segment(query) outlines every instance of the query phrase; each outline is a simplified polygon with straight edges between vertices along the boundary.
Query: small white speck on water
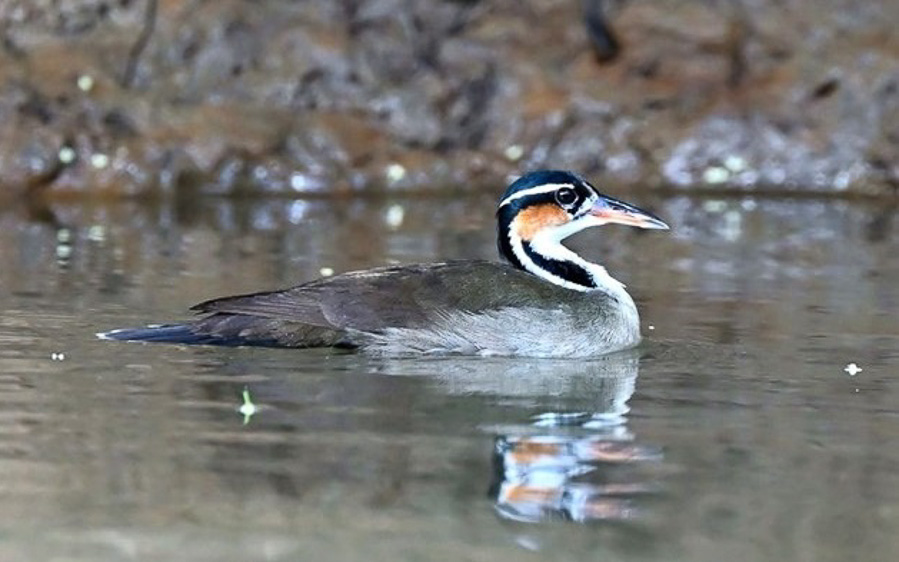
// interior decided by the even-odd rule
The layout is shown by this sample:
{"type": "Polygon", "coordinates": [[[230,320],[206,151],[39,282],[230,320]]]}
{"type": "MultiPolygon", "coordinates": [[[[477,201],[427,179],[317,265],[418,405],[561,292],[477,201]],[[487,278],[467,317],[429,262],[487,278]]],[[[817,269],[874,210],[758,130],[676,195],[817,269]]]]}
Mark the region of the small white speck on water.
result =
{"type": "Polygon", "coordinates": [[[71,245],[65,244],[60,244],[56,246],[56,255],[58,259],[62,260],[66,260],[71,257],[73,251],[71,245]]]}
{"type": "Polygon", "coordinates": [[[84,73],[77,78],[77,87],[82,91],[86,93],[91,91],[95,85],[95,81],[93,77],[84,73]]]}
{"type": "Polygon", "coordinates": [[[65,359],[65,354],[62,352],[55,352],[51,353],[51,360],[56,361],[64,361],[65,359]]]}
{"type": "Polygon", "coordinates": [[[61,228],[56,232],[57,242],[61,244],[65,244],[71,242],[72,237],[72,233],[70,229],[66,228],[61,228]]]}
{"type": "Polygon", "coordinates": [[[520,160],[524,154],[524,148],[520,145],[511,145],[505,149],[504,154],[507,159],[513,162],[520,160]]]}
{"type": "Polygon", "coordinates": [[[239,409],[240,413],[246,416],[251,416],[255,414],[258,408],[253,404],[249,402],[244,402],[239,409]]]}
{"type": "Polygon", "coordinates": [[[244,425],[248,424],[252,416],[258,411],[258,407],[252,402],[249,389],[245,387],[243,390],[242,395],[243,402],[238,411],[245,417],[243,421],[244,425]]]}
{"type": "Polygon", "coordinates": [[[64,146],[59,149],[58,156],[60,163],[64,164],[68,164],[72,163],[75,159],[77,155],[75,149],[69,146],[64,146]]]}
{"type": "Polygon", "coordinates": [[[849,376],[853,377],[864,370],[854,362],[849,364],[843,369],[849,376]]]}
{"type": "Polygon", "coordinates": [[[335,272],[333,268],[329,267],[322,267],[319,271],[320,275],[324,277],[328,277],[333,276],[335,272]]]}
{"type": "Polygon", "coordinates": [[[136,363],[132,364],[126,364],[125,367],[127,369],[137,371],[146,371],[144,372],[152,371],[153,369],[152,365],[146,364],[141,364],[136,363]]]}
{"type": "Polygon", "coordinates": [[[108,155],[101,153],[95,153],[90,157],[90,162],[93,167],[97,169],[101,169],[105,168],[109,165],[110,159],[108,155]]]}
{"type": "Polygon", "coordinates": [[[651,330],[655,330],[655,326],[650,324],[649,326],[648,324],[648,330],[653,331],[651,330]]]}
{"type": "Polygon", "coordinates": [[[386,167],[385,174],[389,182],[394,183],[401,181],[406,176],[407,172],[404,166],[398,163],[392,163],[386,167]]]}
{"type": "Polygon", "coordinates": [[[390,206],[387,210],[385,217],[386,224],[392,229],[398,229],[402,224],[404,219],[405,211],[404,206],[397,204],[390,206]]]}

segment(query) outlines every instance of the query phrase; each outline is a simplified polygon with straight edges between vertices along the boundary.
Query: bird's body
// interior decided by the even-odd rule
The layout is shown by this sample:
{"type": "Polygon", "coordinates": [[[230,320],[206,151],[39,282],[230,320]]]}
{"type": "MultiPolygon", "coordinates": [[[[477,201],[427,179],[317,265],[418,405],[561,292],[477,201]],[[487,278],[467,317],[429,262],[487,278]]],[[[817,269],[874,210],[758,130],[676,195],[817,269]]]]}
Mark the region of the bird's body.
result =
{"type": "Polygon", "coordinates": [[[533,172],[511,186],[500,203],[498,219],[500,253],[510,262],[468,261],[396,266],[352,272],[312,281],[289,289],[214,299],[197,305],[192,309],[207,316],[188,323],[111,331],[100,336],[109,339],[219,345],[247,345],[303,348],[328,346],[360,349],[370,353],[393,355],[447,353],[549,357],[581,357],[599,355],[634,346],[640,342],[639,316],[631,296],[600,265],[589,263],[561,245],[559,240],[588,225],[571,225],[576,220],[585,220],[587,210],[609,202],[626,210],[629,217],[649,221],[649,228],[659,228],[665,224],[649,214],[597,193],[587,182],[567,172],[533,172]],[[556,199],[559,188],[565,190],[563,203],[544,202],[548,193],[556,199]],[[567,201],[576,188],[583,193],[575,200],[567,201]],[[540,180],[516,184],[537,173],[540,180]]]}
{"type": "Polygon", "coordinates": [[[506,264],[486,261],[459,261],[455,262],[388,267],[348,273],[307,283],[287,290],[218,299],[199,304],[193,310],[211,315],[191,325],[149,328],[143,340],[156,336],[164,341],[181,332],[182,343],[292,347],[350,347],[380,354],[448,353],[561,357],[598,355],[611,348],[627,348],[639,342],[639,321],[633,301],[624,293],[623,302],[603,292],[578,292],[553,285],[506,264]]]}

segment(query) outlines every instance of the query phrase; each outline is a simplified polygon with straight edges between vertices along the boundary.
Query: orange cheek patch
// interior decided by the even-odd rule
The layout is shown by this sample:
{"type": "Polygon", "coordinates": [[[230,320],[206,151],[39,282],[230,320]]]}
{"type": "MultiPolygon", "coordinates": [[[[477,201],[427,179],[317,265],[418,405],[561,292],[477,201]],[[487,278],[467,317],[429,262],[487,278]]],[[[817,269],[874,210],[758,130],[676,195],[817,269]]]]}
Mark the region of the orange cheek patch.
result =
{"type": "Polygon", "coordinates": [[[514,220],[512,226],[513,231],[524,241],[530,241],[544,228],[564,225],[570,221],[569,215],[563,209],[551,204],[544,204],[530,207],[521,211],[514,220]]]}

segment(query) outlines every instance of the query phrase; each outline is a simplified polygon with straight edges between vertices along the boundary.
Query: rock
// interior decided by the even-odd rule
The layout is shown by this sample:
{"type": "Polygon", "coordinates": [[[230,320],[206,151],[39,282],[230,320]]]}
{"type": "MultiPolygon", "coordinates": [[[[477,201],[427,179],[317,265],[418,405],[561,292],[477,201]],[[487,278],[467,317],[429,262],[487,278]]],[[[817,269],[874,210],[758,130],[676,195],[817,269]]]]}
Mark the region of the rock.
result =
{"type": "Polygon", "coordinates": [[[700,186],[884,193],[897,190],[899,173],[899,45],[892,32],[899,5],[883,0],[859,4],[843,0],[804,0],[787,6],[772,0],[726,3],[656,0],[622,3],[601,2],[591,13],[590,36],[579,3],[566,0],[516,2],[363,0],[301,3],[279,0],[262,3],[222,0],[215,2],[16,1],[0,13],[0,186],[7,191],[36,190],[45,193],[172,194],[182,189],[213,193],[295,193],[372,190],[472,189],[498,184],[528,168],[550,166],[576,169],[601,182],[689,188],[700,186]],[[604,12],[613,36],[600,38],[595,16],[604,12]]]}

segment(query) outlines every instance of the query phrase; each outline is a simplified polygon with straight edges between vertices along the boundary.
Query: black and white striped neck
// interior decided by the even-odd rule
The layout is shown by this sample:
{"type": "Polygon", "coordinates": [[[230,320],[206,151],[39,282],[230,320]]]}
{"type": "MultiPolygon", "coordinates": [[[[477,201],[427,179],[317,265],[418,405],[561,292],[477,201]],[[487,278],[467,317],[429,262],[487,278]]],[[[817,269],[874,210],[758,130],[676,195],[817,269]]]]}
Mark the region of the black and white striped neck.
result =
{"type": "Polygon", "coordinates": [[[599,288],[593,276],[586,265],[565,259],[561,257],[554,257],[543,254],[534,249],[532,242],[521,242],[521,248],[525,261],[519,261],[518,266],[530,272],[549,279],[565,286],[579,290],[591,290],[599,288]]]}
{"type": "Polygon", "coordinates": [[[598,264],[589,262],[561,244],[550,232],[542,233],[527,241],[523,240],[510,229],[503,229],[501,224],[498,235],[498,244],[501,257],[513,265],[544,280],[567,289],[583,292],[597,290],[616,295],[624,291],[624,286],[608,274],[605,268],[598,264]]]}

